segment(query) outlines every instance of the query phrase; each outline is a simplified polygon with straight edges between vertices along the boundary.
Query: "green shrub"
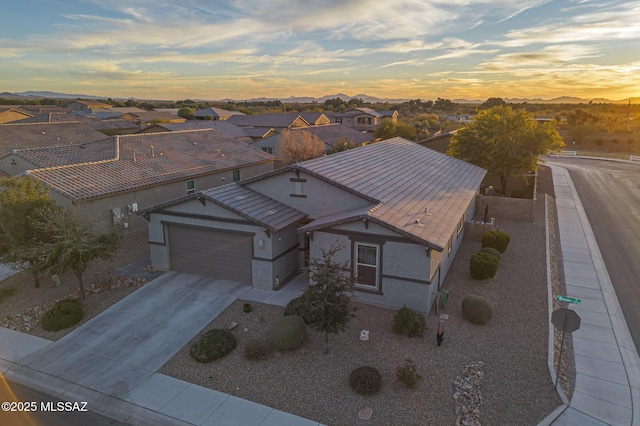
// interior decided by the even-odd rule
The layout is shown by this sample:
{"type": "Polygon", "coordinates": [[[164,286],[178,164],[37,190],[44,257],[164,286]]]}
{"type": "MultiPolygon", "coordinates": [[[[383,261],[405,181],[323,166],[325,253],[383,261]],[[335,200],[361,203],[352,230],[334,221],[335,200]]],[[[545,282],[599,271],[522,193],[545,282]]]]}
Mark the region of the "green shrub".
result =
{"type": "Polygon", "coordinates": [[[382,386],[382,376],[376,368],[367,366],[357,368],[352,371],[349,377],[349,384],[351,388],[359,394],[364,395],[372,395],[378,393],[382,386]]]}
{"type": "Polygon", "coordinates": [[[410,337],[422,337],[427,327],[424,315],[409,308],[405,305],[394,315],[393,322],[393,331],[397,334],[405,334],[410,337]]]}
{"type": "Polygon", "coordinates": [[[494,256],[500,260],[501,258],[501,254],[499,251],[492,247],[485,247],[481,248],[480,252],[489,254],[494,256]]]}
{"type": "Polygon", "coordinates": [[[471,274],[474,279],[482,280],[494,277],[497,271],[499,262],[498,258],[490,254],[481,252],[476,252],[471,255],[470,262],[470,268],[471,274]]]}
{"type": "Polygon", "coordinates": [[[196,361],[202,363],[207,363],[222,358],[231,352],[237,345],[236,340],[232,333],[225,329],[213,329],[204,333],[192,346],[190,350],[191,357],[196,361]]]}
{"type": "Polygon", "coordinates": [[[483,233],[482,238],[482,247],[490,247],[494,248],[500,252],[500,253],[504,253],[507,249],[511,239],[510,235],[504,232],[498,231],[488,231],[483,233]]]}
{"type": "Polygon", "coordinates": [[[310,324],[311,321],[308,315],[305,315],[304,308],[303,299],[304,295],[298,297],[293,299],[286,305],[284,313],[285,316],[296,315],[302,317],[306,324],[310,324]]]}
{"type": "Polygon", "coordinates": [[[271,339],[275,348],[279,350],[288,350],[296,348],[302,344],[306,336],[306,325],[302,317],[295,315],[290,315],[279,319],[273,326],[271,330],[271,339]]]}
{"type": "Polygon", "coordinates": [[[418,381],[422,379],[421,375],[417,373],[417,368],[414,361],[410,359],[405,360],[405,364],[396,368],[396,377],[398,381],[408,388],[413,388],[417,385],[418,381]]]}
{"type": "Polygon", "coordinates": [[[493,318],[493,307],[490,301],[483,297],[476,295],[472,295],[465,297],[462,303],[462,313],[465,318],[473,323],[481,325],[488,323],[493,318]]]}
{"type": "Polygon", "coordinates": [[[6,287],[8,288],[4,288],[0,289],[0,303],[1,303],[6,299],[14,294],[17,290],[17,288],[13,287],[6,287]]]}
{"type": "Polygon", "coordinates": [[[84,315],[83,309],[80,301],[78,300],[65,299],[57,303],[45,313],[42,319],[41,324],[44,330],[53,332],[74,326],[81,321],[84,315]]]}
{"type": "Polygon", "coordinates": [[[259,339],[253,339],[248,342],[244,349],[244,354],[246,359],[251,360],[261,360],[266,359],[269,354],[270,350],[270,346],[266,341],[259,339]]]}

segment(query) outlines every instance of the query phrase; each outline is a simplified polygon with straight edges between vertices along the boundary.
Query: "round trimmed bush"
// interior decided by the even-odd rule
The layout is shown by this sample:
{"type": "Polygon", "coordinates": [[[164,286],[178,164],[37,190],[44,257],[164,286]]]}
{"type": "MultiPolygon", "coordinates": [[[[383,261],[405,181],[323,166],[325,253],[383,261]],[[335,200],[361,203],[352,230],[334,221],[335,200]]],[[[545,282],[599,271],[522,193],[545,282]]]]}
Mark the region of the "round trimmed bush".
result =
{"type": "Polygon", "coordinates": [[[482,234],[482,247],[490,247],[494,248],[500,252],[500,253],[504,253],[507,249],[511,239],[510,235],[504,232],[498,231],[487,231],[482,234]]]}
{"type": "Polygon", "coordinates": [[[490,301],[483,297],[476,295],[472,295],[465,297],[462,303],[462,312],[464,317],[471,322],[480,325],[488,323],[493,318],[493,307],[490,301]]]}
{"type": "Polygon", "coordinates": [[[501,254],[499,251],[492,247],[485,247],[481,248],[480,252],[489,254],[494,256],[500,260],[501,258],[501,254]]]}
{"type": "Polygon", "coordinates": [[[301,345],[306,336],[306,325],[302,317],[295,315],[289,315],[279,319],[273,326],[271,330],[271,339],[275,348],[279,350],[289,350],[294,349],[301,345]]]}
{"type": "Polygon", "coordinates": [[[196,361],[202,363],[207,363],[222,358],[231,352],[237,345],[236,339],[232,333],[225,329],[213,329],[204,333],[192,346],[190,350],[191,357],[196,361]]]}
{"type": "Polygon", "coordinates": [[[364,366],[356,368],[352,371],[349,377],[349,385],[354,391],[361,395],[372,395],[378,393],[382,386],[382,376],[376,368],[369,366],[364,366]]]}
{"type": "Polygon", "coordinates": [[[405,334],[410,337],[419,337],[423,336],[425,330],[427,329],[426,322],[424,315],[409,308],[405,305],[394,315],[393,322],[393,331],[397,334],[405,334]]]}
{"type": "Polygon", "coordinates": [[[47,331],[55,332],[75,325],[81,321],[84,315],[83,309],[80,300],[65,299],[57,303],[45,313],[41,321],[42,328],[47,331]]]}
{"type": "Polygon", "coordinates": [[[268,343],[264,340],[258,339],[253,339],[248,342],[244,349],[244,354],[246,359],[254,361],[266,359],[270,351],[270,347],[268,343]]]}
{"type": "Polygon", "coordinates": [[[309,316],[305,314],[303,306],[303,299],[304,295],[298,297],[293,299],[286,305],[284,313],[285,316],[296,315],[302,317],[306,324],[310,324],[311,322],[309,316]]]}
{"type": "Polygon", "coordinates": [[[499,259],[496,257],[487,253],[479,252],[471,254],[470,263],[470,268],[471,274],[474,279],[482,280],[494,277],[498,269],[499,259]]]}

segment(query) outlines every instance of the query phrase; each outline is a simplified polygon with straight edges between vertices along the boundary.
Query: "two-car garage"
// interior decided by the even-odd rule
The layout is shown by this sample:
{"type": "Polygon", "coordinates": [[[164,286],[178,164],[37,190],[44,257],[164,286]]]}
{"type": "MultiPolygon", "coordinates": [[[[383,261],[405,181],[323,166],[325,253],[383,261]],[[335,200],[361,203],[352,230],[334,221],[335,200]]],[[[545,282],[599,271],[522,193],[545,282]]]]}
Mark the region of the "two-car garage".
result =
{"type": "Polygon", "coordinates": [[[167,226],[170,263],[170,269],[172,270],[208,276],[213,278],[237,281],[242,283],[251,284],[252,280],[253,234],[223,231],[200,227],[194,227],[171,224],[167,226]]]}

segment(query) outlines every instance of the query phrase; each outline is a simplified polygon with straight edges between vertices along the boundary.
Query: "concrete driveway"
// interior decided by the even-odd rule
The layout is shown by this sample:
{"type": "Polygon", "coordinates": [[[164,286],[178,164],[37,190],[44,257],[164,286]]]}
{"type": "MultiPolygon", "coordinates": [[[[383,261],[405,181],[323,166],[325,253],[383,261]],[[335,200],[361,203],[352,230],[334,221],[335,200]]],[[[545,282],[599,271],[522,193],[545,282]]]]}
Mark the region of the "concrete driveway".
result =
{"type": "Polygon", "coordinates": [[[120,398],[147,379],[234,301],[252,287],[235,282],[215,279],[185,273],[169,272],[154,280],[103,312],[60,340],[20,360],[19,363],[35,370],[120,398]]]}

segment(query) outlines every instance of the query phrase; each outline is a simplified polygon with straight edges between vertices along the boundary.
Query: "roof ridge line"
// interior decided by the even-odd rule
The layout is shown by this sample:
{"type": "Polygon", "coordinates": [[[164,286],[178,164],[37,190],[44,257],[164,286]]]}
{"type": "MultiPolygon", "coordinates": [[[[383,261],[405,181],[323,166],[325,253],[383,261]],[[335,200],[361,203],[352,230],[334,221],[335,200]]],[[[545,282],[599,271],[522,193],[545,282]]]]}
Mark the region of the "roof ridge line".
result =
{"type": "Polygon", "coordinates": [[[49,122],[17,123],[6,123],[0,124],[0,126],[25,126],[41,124],[53,125],[62,124],[80,124],[79,121],[62,121],[58,122],[49,122]]]}
{"type": "MultiPolygon", "coordinates": [[[[160,131],[156,132],[140,133],[121,135],[117,135],[126,138],[133,137],[137,137],[153,135],[161,134],[166,135],[178,133],[189,133],[204,132],[213,131],[216,129],[208,128],[204,128],[202,129],[189,129],[179,130],[168,132],[164,132],[160,131]]],[[[180,123],[157,123],[160,124],[182,124],[180,123]]]]}

